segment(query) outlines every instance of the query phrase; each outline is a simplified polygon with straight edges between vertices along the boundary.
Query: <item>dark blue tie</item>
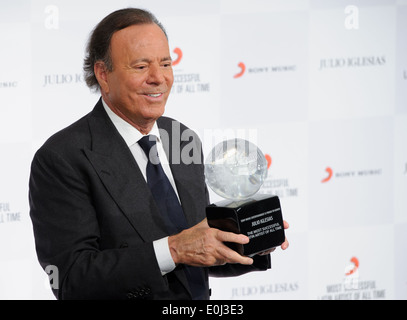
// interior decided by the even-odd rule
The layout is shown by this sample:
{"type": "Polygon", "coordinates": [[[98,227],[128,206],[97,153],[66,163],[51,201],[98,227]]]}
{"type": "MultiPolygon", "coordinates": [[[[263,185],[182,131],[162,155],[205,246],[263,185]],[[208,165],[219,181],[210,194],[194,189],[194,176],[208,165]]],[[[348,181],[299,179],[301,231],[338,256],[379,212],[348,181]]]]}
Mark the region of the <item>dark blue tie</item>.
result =
{"type": "MultiPolygon", "coordinates": [[[[156,136],[152,135],[147,135],[140,139],[138,142],[148,158],[147,168],[146,169],[147,183],[151,190],[153,196],[158,207],[167,230],[172,235],[180,232],[188,227],[187,221],[177,196],[172,186],[161,165],[157,151],[156,136]]],[[[205,292],[204,280],[202,274],[198,268],[187,266],[184,268],[191,291],[193,299],[202,299],[205,292]]]]}

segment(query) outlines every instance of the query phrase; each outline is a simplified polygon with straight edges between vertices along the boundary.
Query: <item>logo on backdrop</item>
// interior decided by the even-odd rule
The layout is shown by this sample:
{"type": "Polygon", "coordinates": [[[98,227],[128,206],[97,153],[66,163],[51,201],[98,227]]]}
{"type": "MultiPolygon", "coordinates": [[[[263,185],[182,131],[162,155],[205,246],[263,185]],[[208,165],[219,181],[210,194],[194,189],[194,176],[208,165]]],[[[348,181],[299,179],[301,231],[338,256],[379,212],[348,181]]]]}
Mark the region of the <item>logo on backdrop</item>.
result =
{"type": "Polygon", "coordinates": [[[359,261],[357,257],[352,257],[350,260],[350,264],[345,267],[345,269],[344,288],[348,290],[357,290],[359,287],[359,271],[358,273],[359,265],[359,261]]]}
{"type": "Polygon", "coordinates": [[[2,203],[0,201],[0,225],[3,224],[10,223],[21,222],[21,212],[16,212],[12,210],[12,208],[8,202],[2,203]]]}
{"type": "Polygon", "coordinates": [[[185,71],[185,69],[180,69],[186,67],[182,62],[185,56],[183,51],[177,46],[173,51],[176,56],[171,65],[176,68],[174,68],[174,83],[171,92],[173,94],[185,94],[206,93],[210,93],[210,82],[205,82],[201,80],[202,76],[200,72],[192,71],[185,71]]]}
{"type": "Polygon", "coordinates": [[[325,178],[320,182],[325,183],[329,181],[330,181],[333,175],[333,171],[332,168],[328,167],[325,170],[327,174],[327,177],[325,178]]]}
{"type": "Polygon", "coordinates": [[[8,89],[17,88],[18,84],[18,81],[0,81],[0,89],[8,89]]]}
{"type": "Polygon", "coordinates": [[[297,68],[297,66],[293,64],[294,65],[285,65],[263,66],[249,66],[243,62],[239,62],[237,65],[239,71],[232,77],[236,79],[243,77],[241,76],[246,75],[268,74],[272,74],[286,72],[295,72],[297,68]]]}
{"type": "Polygon", "coordinates": [[[387,61],[385,56],[367,56],[345,57],[340,57],[328,58],[320,59],[320,63],[319,70],[320,71],[327,69],[342,69],[347,68],[370,67],[380,67],[385,65],[387,61]]]}
{"type": "Polygon", "coordinates": [[[177,58],[172,62],[172,66],[176,66],[177,65],[181,62],[183,55],[183,53],[181,49],[180,48],[176,48],[172,51],[177,55],[177,58]]]}
{"type": "Polygon", "coordinates": [[[270,155],[269,154],[265,154],[265,156],[267,163],[267,167],[269,170],[272,163],[272,159],[270,155]]]}
{"type": "Polygon", "coordinates": [[[318,297],[323,300],[371,300],[386,299],[386,289],[379,289],[375,280],[363,280],[361,274],[362,264],[359,258],[353,256],[345,267],[343,282],[332,284],[328,284],[326,287],[326,292],[322,296],[318,297]]]}
{"type": "Polygon", "coordinates": [[[274,294],[289,293],[299,291],[300,287],[299,282],[295,281],[293,282],[274,283],[268,284],[263,284],[241,287],[236,287],[232,288],[231,299],[244,299],[251,296],[261,296],[274,294]]]}
{"type": "Polygon", "coordinates": [[[321,181],[321,183],[326,183],[330,181],[334,178],[336,179],[349,178],[353,178],[371,176],[378,176],[382,175],[382,170],[381,168],[375,169],[368,169],[354,170],[338,171],[334,171],[331,167],[327,166],[325,170],[325,175],[321,181]]]}
{"type": "Polygon", "coordinates": [[[243,76],[246,70],[246,67],[244,63],[242,62],[241,61],[238,65],[239,69],[240,67],[240,72],[239,72],[236,74],[234,76],[235,79],[239,78],[243,76]]]}
{"type": "Polygon", "coordinates": [[[261,188],[259,191],[259,194],[273,194],[279,196],[280,198],[285,197],[291,197],[295,198],[299,196],[299,188],[287,177],[283,177],[279,178],[272,176],[272,165],[273,161],[270,154],[264,154],[267,161],[268,175],[261,188]]]}
{"type": "Polygon", "coordinates": [[[84,77],[82,73],[78,73],[72,74],[68,73],[64,74],[60,73],[62,74],[50,74],[44,75],[44,80],[43,87],[53,86],[58,85],[69,85],[76,84],[80,83],[80,84],[84,83],[84,77]]]}
{"type": "Polygon", "coordinates": [[[359,261],[356,257],[352,257],[350,261],[352,264],[351,263],[350,268],[348,265],[345,269],[345,275],[348,276],[349,276],[356,273],[359,267],[359,261]]]}

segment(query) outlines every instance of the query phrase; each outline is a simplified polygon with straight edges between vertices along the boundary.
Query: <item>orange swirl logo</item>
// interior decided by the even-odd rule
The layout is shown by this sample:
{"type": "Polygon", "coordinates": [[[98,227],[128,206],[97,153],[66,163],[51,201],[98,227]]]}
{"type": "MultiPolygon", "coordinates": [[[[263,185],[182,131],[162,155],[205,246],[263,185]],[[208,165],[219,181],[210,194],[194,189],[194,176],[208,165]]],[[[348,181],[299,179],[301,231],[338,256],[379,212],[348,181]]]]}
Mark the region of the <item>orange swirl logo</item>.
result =
{"type": "Polygon", "coordinates": [[[354,264],[354,266],[351,270],[346,273],[346,276],[352,275],[354,273],[358,270],[359,266],[359,261],[356,257],[352,257],[350,261],[354,264]]]}
{"type": "Polygon", "coordinates": [[[332,178],[333,174],[333,170],[329,167],[328,167],[325,170],[327,173],[329,175],[320,182],[325,183],[327,182],[332,178]]]}
{"type": "Polygon", "coordinates": [[[269,169],[272,163],[272,159],[270,155],[268,154],[265,155],[265,156],[267,163],[267,169],[269,169]]]}
{"type": "Polygon", "coordinates": [[[172,62],[172,66],[176,66],[177,65],[181,62],[183,55],[183,53],[181,49],[177,47],[173,51],[177,56],[177,58],[172,62]]]}
{"type": "Polygon", "coordinates": [[[240,67],[240,72],[234,75],[235,80],[236,79],[239,78],[243,76],[246,70],[246,67],[244,63],[242,62],[241,61],[238,65],[239,69],[240,67]]]}

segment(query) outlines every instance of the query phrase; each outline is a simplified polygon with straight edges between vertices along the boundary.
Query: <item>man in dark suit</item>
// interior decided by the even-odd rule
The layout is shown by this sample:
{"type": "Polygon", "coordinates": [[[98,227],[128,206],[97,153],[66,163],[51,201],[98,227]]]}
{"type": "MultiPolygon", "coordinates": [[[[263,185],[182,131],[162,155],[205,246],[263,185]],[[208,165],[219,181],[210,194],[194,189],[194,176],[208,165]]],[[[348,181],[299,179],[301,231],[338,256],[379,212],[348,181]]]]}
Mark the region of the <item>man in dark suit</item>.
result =
{"type": "MultiPolygon", "coordinates": [[[[247,236],[219,231],[209,227],[205,218],[205,207],[210,203],[205,182],[201,144],[196,134],[175,120],[162,116],[173,82],[171,59],[165,30],[152,14],[138,9],[125,9],[114,12],[101,21],[95,29],[89,41],[84,69],[88,86],[101,92],[102,97],[90,113],[70,126],[52,136],[37,152],[32,163],[30,181],[30,213],[33,224],[38,259],[45,270],[52,265],[59,281],[51,285],[57,299],[124,299],[129,298],[166,299],[209,299],[208,274],[216,276],[233,276],[252,271],[270,269],[270,254],[252,258],[244,257],[225,246],[224,242],[248,243],[247,236]],[[167,185],[171,185],[172,202],[170,212],[177,206],[181,213],[181,223],[176,222],[174,216],[164,217],[167,207],[150,187],[150,159],[141,142],[144,135],[155,135],[154,145],[167,185]],[[179,225],[173,230],[167,226],[173,222],[179,225]]],[[[288,241],[281,248],[288,248],[288,241]]]]}

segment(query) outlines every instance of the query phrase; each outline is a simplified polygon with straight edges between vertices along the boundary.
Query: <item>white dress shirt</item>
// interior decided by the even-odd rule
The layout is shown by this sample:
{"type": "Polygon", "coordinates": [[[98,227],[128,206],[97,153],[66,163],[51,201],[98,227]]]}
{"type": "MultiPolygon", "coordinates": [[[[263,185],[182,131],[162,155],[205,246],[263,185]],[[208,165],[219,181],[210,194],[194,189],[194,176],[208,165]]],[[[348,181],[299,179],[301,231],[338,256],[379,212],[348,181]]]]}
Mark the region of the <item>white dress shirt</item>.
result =
{"type": "MultiPolygon", "coordinates": [[[[120,134],[122,136],[134,157],[144,177],[147,182],[146,173],[146,169],[148,161],[147,155],[145,153],[138,143],[138,141],[144,136],[137,129],[114,113],[108,106],[102,98],[103,105],[109,117],[120,134]]],[[[162,275],[164,275],[174,270],[176,266],[172,258],[169,248],[168,241],[168,237],[167,237],[154,241],[153,244],[157,261],[161,271],[162,275]]],[[[157,149],[161,164],[165,173],[174,189],[174,190],[179,200],[179,197],[175,183],[169,164],[169,162],[163,147],[157,123],[154,123],[152,130],[148,133],[157,136],[157,149]]]]}

